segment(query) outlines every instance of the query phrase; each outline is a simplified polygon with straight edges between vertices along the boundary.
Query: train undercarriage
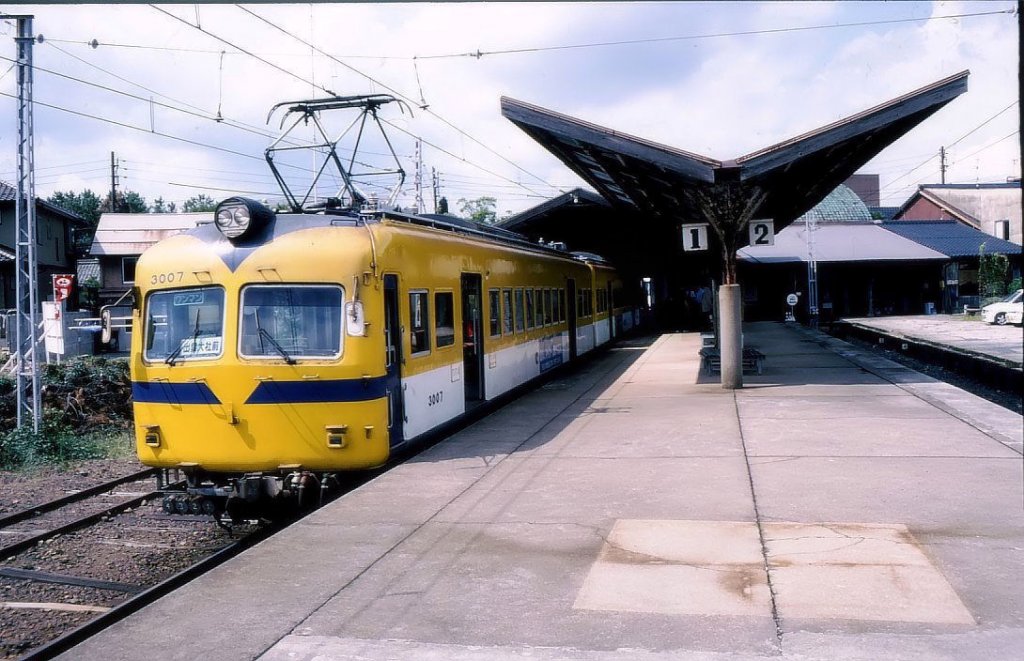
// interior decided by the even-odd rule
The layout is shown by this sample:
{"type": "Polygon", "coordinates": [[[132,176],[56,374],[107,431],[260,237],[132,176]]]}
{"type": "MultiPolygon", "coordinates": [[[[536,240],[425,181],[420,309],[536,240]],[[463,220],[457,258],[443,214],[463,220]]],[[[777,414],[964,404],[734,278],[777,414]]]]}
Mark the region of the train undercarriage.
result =
{"type": "Polygon", "coordinates": [[[157,476],[158,490],[163,494],[162,507],[164,513],[182,515],[209,515],[222,525],[262,520],[275,520],[319,507],[341,490],[342,483],[340,474],[296,469],[273,473],[261,472],[231,474],[210,472],[199,468],[161,469],[157,476]]]}

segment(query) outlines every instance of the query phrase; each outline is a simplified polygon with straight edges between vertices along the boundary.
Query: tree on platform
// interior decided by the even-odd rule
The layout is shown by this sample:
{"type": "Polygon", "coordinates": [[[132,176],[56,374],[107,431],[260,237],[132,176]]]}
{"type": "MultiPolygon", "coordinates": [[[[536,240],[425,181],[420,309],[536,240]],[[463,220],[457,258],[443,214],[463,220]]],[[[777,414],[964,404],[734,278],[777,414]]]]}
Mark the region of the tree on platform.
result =
{"type": "Polygon", "coordinates": [[[1006,255],[998,253],[986,253],[984,243],[979,250],[979,269],[978,273],[979,285],[979,291],[984,303],[984,299],[1004,296],[1007,292],[1007,283],[1009,271],[1009,261],[1006,255]]]}

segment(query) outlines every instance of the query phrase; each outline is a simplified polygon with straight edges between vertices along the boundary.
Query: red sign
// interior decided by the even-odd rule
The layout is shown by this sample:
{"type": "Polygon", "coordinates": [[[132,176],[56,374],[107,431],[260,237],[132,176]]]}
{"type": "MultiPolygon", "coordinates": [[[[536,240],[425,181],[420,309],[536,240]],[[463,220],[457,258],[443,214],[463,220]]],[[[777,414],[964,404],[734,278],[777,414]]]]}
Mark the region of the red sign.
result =
{"type": "Polygon", "coordinates": [[[58,303],[69,298],[72,290],[74,278],[74,274],[60,274],[52,276],[54,297],[54,301],[58,303]]]}

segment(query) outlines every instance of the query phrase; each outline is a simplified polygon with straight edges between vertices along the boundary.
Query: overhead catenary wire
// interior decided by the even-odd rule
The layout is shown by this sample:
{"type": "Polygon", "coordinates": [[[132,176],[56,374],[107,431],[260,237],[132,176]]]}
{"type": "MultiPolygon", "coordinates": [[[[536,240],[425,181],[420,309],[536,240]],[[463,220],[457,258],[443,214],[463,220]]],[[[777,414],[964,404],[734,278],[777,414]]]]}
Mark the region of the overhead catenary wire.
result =
{"type": "Polygon", "coordinates": [[[241,5],[235,6],[268,25],[305,45],[358,75],[389,91],[410,103],[417,106],[449,127],[510,165],[540,182],[549,185],[544,179],[527,170],[492,148],[430,109],[427,105],[422,105],[413,98],[359,70],[326,51],[277,25],[248,8],[241,5]]]}
{"type": "MultiPolygon", "coordinates": [[[[154,9],[174,19],[199,31],[216,40],[235,48],[261,62],[305,84],[323,91],[333,96],[338,96],[335,92],[300,75],[290,71],[256,54],[240,48],[236,44],[213,33],[155,5],[149,5],[154,9]]],[[[492,171],[465,158],[456,155],[450,151],[386,120],[381,119],[382,122],[411,137],[421,139],[423,143],[447,155],[466,163],[491,175],[512,183],[520,183],[492,171]]],[[[399,92],[361,73],[357,72],[386,89],[393,91],[402,98],[407,98],[399,92]]],[[[243,7],[240,8],[266,22],[266,20],[243,7]]],[[[309,45],[306,41],[293,35],[289,35],[302,43],[309,45]]],[[[520,184],[525,189],[537,195],[537,192],[525,186],[520,184]]],[[[350,65],[337,61],[342,65],[355,71],[350,65]]],[[[331,57],[320,49],[316,47],[317,51],[331,57]]]]}
{"type": "MultiPolygon", "coordinates": [[[[199,107],[167,95],[121,76],[108,70],[69,53],[59,47],[53,46],[58,51],[81,62],[86,65],[128,84],[144,90],[154,95],[184,106],[180,108],[113,88],[66,74],[36,66],[34,69],[66,78],[80,83],[139,100],[152,105],[158,105],[165,108],[220,123],[264,137],[273,138],[278,137],[273,132],[234,119],[223,117],[219,120],[209,112],[199,107]]],[[[292,140],[287,141],[293,144],[306,144],[292,140]]],[[[11,59],[1,56],[2,59],[11,59]]]]}
{"type": "MultiPolygon", "coordinates": [[[[337,56],[349,59],[389,60],[412,60],[466,58],[480,59],[484,56],[620,46],[745,36],[756,36],[795,32],[838,29],[853,27],[863,27],[980,17],[1015,13],[1012,9],[946,15],[889,19],[859,22],[780,27],[754,30],[659,37],[649,37],[625,40],[493,50],[426,55],[345,54],[337,56]]],[[[88,46],[95,49],[101,46],[107,47],[204,54],[219,54],[219,50],[126,43],[107,41],[47,37],[45,41],[88,46]]],[[[228,51],[234,56],[241,53],[228,51]]]]}

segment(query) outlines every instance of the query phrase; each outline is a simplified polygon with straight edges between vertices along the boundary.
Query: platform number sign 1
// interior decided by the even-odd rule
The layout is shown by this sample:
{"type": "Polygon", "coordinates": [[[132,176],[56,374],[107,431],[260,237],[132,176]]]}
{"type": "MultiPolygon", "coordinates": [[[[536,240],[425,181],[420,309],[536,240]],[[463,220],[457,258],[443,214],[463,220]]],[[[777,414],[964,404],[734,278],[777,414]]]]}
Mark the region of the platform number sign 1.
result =
{"type": "Polygon", "coordinates": [[[760,220],[751,220],[749,224],[749,237],[751,246],[770,246],[774,245],[774,221],[770,219],[762,219],[760,220]]]}
{"type": "Polygon", "coordinates": [[[684,251],[703,251],[708,249],[708,224],[687,224],[682,226],[682,233],[683,247],[684,251]]]}

